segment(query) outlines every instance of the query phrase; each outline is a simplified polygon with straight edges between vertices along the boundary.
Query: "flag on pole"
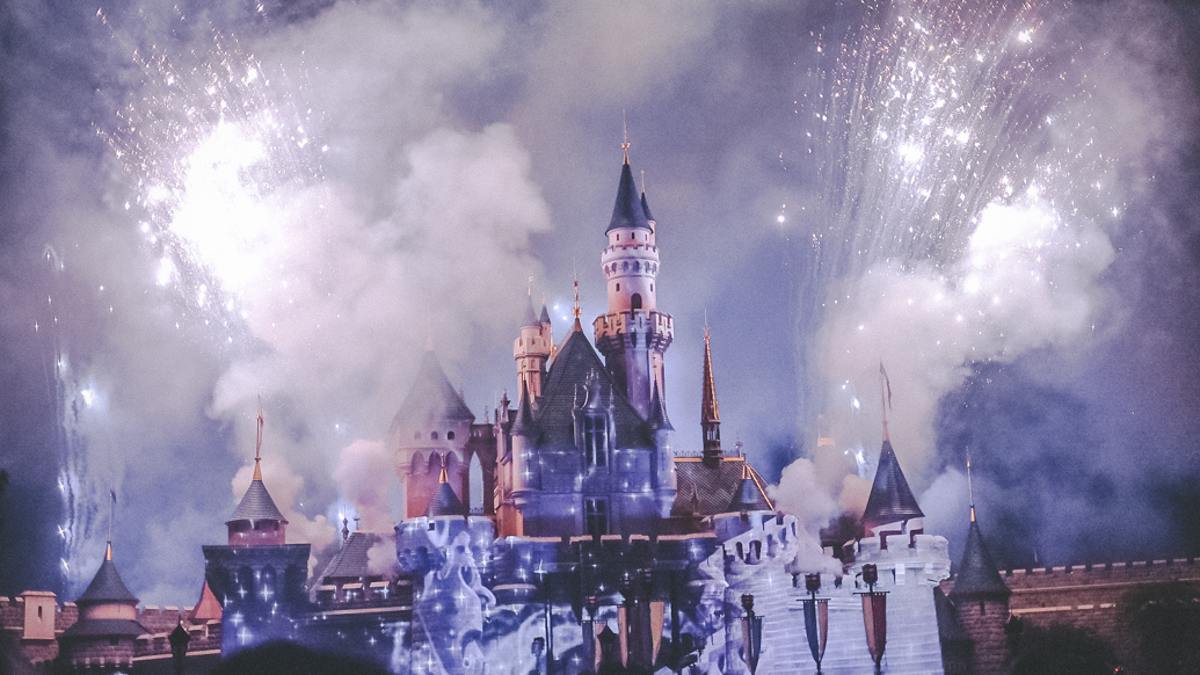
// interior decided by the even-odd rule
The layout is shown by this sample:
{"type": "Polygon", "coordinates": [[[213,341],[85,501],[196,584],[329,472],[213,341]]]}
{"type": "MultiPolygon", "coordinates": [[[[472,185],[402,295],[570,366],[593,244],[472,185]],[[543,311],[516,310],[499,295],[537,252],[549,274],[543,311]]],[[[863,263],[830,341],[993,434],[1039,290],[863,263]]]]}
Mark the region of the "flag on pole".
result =
{"type": "Polygon", "coordinates": [[[890,380],[882,361],[880,361],[880,374],[884,387],[887,409],[892,409],[892,391],[890,385],[890,380]]]}
{"type": "Polygon", "coordinates": [[[868,648],[873,661],[877,667],[880,665],[886,645],[886,594],[881,592],[869,592],[861,594],[862,599],[864,623],[868,648]]]}
{"type": "Polygon", "coordinates": [[[828,625],[828,599],[821,599],[811,598],[803,600],[803,606],[806,634],[811,653],[819,669],[826,648],[828,625]]]}

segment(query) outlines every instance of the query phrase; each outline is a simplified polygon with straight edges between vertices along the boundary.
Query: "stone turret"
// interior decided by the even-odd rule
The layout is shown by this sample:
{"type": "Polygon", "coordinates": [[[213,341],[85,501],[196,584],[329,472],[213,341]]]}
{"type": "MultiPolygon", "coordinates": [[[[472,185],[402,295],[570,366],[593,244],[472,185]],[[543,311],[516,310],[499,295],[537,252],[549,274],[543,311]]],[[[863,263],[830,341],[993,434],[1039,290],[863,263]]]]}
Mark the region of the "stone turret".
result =
{"type": "Polygon", "coordinates": [[[553,352],[553,341],[552,326],[548,311],[543,304],[540,318],[534,311],[531,294],[526,307],[526,315],[518,335],[513,344],[513,353],[517,367],[519,386],[527,387],[531,397],[531,406],[536,407],[537,399],[541,397],[548,362],[553,352]]]}
{"type": "Polygon", "coordinates": [[[649,416],[651,395],[656,384],[664,401],[666,397],[663,357],[673,338],[673,321],[670,315],[657,310],[656,282],[659,266],[659,256],[656,240],[656,222],[648,218],[649,208],[643,193],[640,198],[634,182],[626,141],[617,194],[610,222],[606,230],[607,246],[600,257],[606,280],[608,305],[606,313],[595,319],[593,326],[597,348],[605,357],[607,370],[615,385],[621,389],[629,403],[644,419],[649,416]]]}
{"type": "Polygon", "coordinates": [[[970,672],[982,675],[1008,673],[1008,656],[1005,629],[1009,616],[1009,600],[1011,592],[1001,576],[986,544],[976,517],[976,510],[972,499],[966,543],[961,561],[955,570],[954,584],[949,596],[960,624],[972,643],[970,672]]]}
{"type": "Polygon", "coordinates": [[[391,446],[396,454],[397,469],[406,490],[405,518],[423,515],[437,485],[444,458],[449,484],[463,503],[470,503],[468,469],[470,440],[474,416],[449,381],[435,353],[430,348],[423,355],[409,391],[394,418],[390,430],[391,446]]]}
{"type": "Polygon", "coordinates": [[[114,564],[111,540],[106,546],[104,557],[92,581],[76,602],[79,608],[79,620],[64,632],[60,638],[61,649],[59,659],[64,669],[94,672],[128,672],[132,667],[136,637],[148,631],[137,621],[137,599],[125,585],[114,564]]]}

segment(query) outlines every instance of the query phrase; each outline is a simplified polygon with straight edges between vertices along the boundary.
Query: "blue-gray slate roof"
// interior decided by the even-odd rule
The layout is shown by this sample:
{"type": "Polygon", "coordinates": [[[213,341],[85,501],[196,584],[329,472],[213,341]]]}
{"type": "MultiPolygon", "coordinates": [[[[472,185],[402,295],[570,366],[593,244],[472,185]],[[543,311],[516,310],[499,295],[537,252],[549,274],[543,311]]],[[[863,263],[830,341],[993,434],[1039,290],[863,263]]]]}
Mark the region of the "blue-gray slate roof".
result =
{"type": "Polygon", "coordinates": [[[227,524],[238,521],[247,520],[251,522],[273,520],[282,523],[288,523],[268,492],[262,480],[257,479],[252,481],[232,515],[227,524]]]}
{"type": "Polygon", "coordinates": [[[432,496],[426,513],[427,517],[462,516],[467,515],[463,504],[448,482],[440,482],[432,496]]]}
{"type": "Polygon", "coordinates": [[[884,440],[876,473],[862,521],[868,529],[880,525],[924,516],[901,469],[890,440],[884,440]]]}
{"type": "Polygon", "coordinates": [[[372,547],[384,540],[386,535],[375,533],[357,531],[351,533],[347,539],[333,556],[322,574],[322,578],[327,582],[346,579],[357,579],[365,577],[376,577],[383,576],[370,570],[369,559],[369,552],[372,547]]]}
{"type": "Polygon", "coordinates": [[[129,590],[121,578],[113,561],[106,558],[102,562],[95,576],[84,592],[77,600],[77,604],[122,603],[137,604],[138,600],[129,590]]]}
{"type": "Polygon", "coordinates": [[[608,409],[611,405],[615,433],[614,446],[622,448],[653,448],[653,440],[649,434],[649,426],[625,399],[623,392],[614,387],[605,367],[582,331],[577,330],[572,332],[560,348],[550,368],[536,414],[536,445],[541,446],[575,446],[573,410],[576,402],[584,403],[585,392],[589,392],[587,407],[608,409]]]}
{"type": "Polygon", "coordinates": [[[977,522],[971,522],[961,563],[955,571],[955,583],[950,595],[951,600],[962,598],[982,598],[987,597],[1002,598],[1010,596],[1010,591],[1004,582],[989,552],[977,522]]]}
{"type": "Polygon", "coordinates": [[[453,388],[436,356],[432,350],[426,350],[414,378],[409,392],[402,403],[393,421],[393,428],[400,423],[422,423],[436,421],[473,421],[474,417],[458,392],[453,388]]]}
{"type": "Polygon", "coordinates": [[[630,166],[627,161],[622,166],[618,189],[611,220],[606,232],[619,228],[639,228],[650,230],[651,228],[647,219],[646,210],[639,198],[639,194],[634,182],[630,166]]]}
{"type": "MultiPolygon", "coordinates": [[[[674,459],[677,481],[677,493],[672,508],[672,516],[711,515],[729,512],[732,502],[745,485],[742,478],[744,459],[740,457],[724,457],[715,467],[703,463],[699,457],[683,457],[674,459]]],[[[750,470],[755,487],[755,500],[747,510],[752,511],[773,509],[761,486],[765,484],[755,469],[751,465],[750,470]]],[[[746,495],[740,495],[742,501],[746,501],[746,495]]]]}

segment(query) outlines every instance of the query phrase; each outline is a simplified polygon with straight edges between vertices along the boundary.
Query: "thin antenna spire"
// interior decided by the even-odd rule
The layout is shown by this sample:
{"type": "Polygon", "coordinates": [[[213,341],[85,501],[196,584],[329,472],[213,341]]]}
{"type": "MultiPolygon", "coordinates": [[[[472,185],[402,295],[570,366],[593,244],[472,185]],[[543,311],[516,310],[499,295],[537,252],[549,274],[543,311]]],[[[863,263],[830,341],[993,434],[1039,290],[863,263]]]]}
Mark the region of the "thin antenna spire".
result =
{"type": "Polygon", "coordinates": [[[110,490],[110,495],[111,499],[110,508],[110,517],[108,525],[108,529],[106,545],[105,558],[108,562],[112,560],[112,532],[115,519],[115,511],[117,500],[115,490],[110,490]]]}
{"type": "Polygon", "coordinates": [[[580,318],[581,316],[581,306],[579,284],[574,258],[572,264],[573,293],[574,293],[573,307],[574,327],[577,330],[582,330],[580,318]]]}
{"type": "Polygon", "coordinates": [[[262,481],[261,460],[261,451],[263,436],[264,422],[264,418],[261,398],[261,394],[258,399],[258,411],[256,424],[257,424],[255,455],[255,463],[253,475],[253,480],[262,481]]]}
{"type": "Polygon", "coordinates": [[[623,152],[625,164],[629,164],[629,150],[631,146],[629,139],[626,110],[623,107],[623,141],[621,145],[623,152]]]}
{"type": "Polygon", "coordinates": [[[646,173],[644,169],[640,170],[641,186],[641,191],[644,195],[646,192],[646,173]]]}
{"type": "Polygon", "coordinates": [[[705,306],[703,310],[704,330],[704,338],[707,343],[710,339],[710,328],[707,311],[707,306],[705,306]]]}
{"type": "Polygon", "coordinates": [[[527,295],[532,302],[532,286],[534,282],[534,275],[530,274],[527,278],[527,295]]]}
{"type": "Polygon", "coordinates": [[[966,472],[968,488],[969,502],[969,516],[971,524],[976,522],[976,517],[975,502],[973,494],[973,488],[970,451],[968,448],[966,454],[966,472]]]}
{"type": "Polygon", "coordinates": [[[884,441],[890,442],[890,435],[888,425],[888,412],[891,406],[891,393],[890,382],[882,361],[880,361],[880,388],[882,419],[882,432],[884,441]]]}

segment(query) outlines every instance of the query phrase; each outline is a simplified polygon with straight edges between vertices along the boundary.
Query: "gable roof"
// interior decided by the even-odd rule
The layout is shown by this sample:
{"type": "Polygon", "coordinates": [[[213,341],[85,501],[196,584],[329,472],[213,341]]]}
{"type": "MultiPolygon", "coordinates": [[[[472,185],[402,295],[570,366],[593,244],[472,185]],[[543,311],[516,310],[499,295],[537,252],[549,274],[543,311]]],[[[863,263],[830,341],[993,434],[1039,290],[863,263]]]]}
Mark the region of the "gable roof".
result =
{"type": "Polygon", "coordinates": [[[393,431],[401,423],[424,423],[434,421],[463,421],[472,422],[474,417],[462,398],[450,383],[438,359],[432,350],[425,350],[417,371],[413,378],[411,387],[394,418],[392,424],[393,431]]]}
{"type": "Polygon", "coordinates": [[[223,608],[217,599],[206,579],[203,584],[200,596],[197,602],[190,612],[189,615],[191,623],[198,623],[204,621],[215,620],[219,621],[222,617],[223,608]]]}
{"type": "Polygon", "coordinates": [[[649,435],[646,423],[626,400],[622,392],[614,386],[602,362],[581,330],[574,330],[560,348],[549,370],[535,416],[536,428],[535,437],[538,445],[575,445],[573,409],[577,400],[582,406],[585,391],[591,391],[587,404],[589,408],[611,408],[615,430],[614,446],[624,448],[651,447],[653,443],[649,435]],[[590,387],[586,386],[591,376],[595,378],[590,387]]]}
{"type": "Polygon", "coordinates": [[[1002,579],[988,550],[977,522],[971,520],[962,561],[956,570],[955,583],[950,595],[951,599],[963,598],[994,597],[1002,598],[1010,595],[1010,591],[1002,579]]]}
{"type": "Polygon", "coordinates": [[[749,494],[741,495],[750,510],[774,510],[774,505],[765,492],[765,483],[759,473],[740,456],[722,457],[719,463],[711,466],[706,464],[698,457],[673,457],[677,480],[677,494],[671,510],[672,516],[711,515],[728,512],[737,494],[744,488],[743,471],[748,469],[753,487],[753,502],[749,494]]]}
{"type": "Polygon", "coordinates": [[[651,229],[646,214],[647,210],[643,206],[636,188],[629,163],[626,161],[622,166],[618,189],[610,223],[605,233],[618,228],[634,228],[651,229]]]}
{"type": "Polygon", "coordinates": [[[250,484],[229,520],[225,524],[246,520],[251,522],[273,520],[282,523],[288,522],[274,502],[261,479],[254,479],[250,484]]]}
{"type": "Polygon", "coordinates": [[[924,516],[901,469],[890,440],[884,439],[876,473],[862,520],[865,527],[869,529],[885,524],[924,516]]]}
{"type": "Polygon", "coordinates": [[[356,579],[364,577],[379,577],[383,575],[370,571],[369,554],[370,549],[387,538],[385,534],[356,531],[352,532],[328,563],[321,576],[322,580],[351,579],[356,579]]]}
{"type": "Polygon", "coordinates": [[[138,600],[129,590],[121,578],[111,558],[111,544],[106,550],[106,555],[92,580],[84,592],[76,601],[79,605],[106,603],[120,603],[137,604],[138,600]]]}

